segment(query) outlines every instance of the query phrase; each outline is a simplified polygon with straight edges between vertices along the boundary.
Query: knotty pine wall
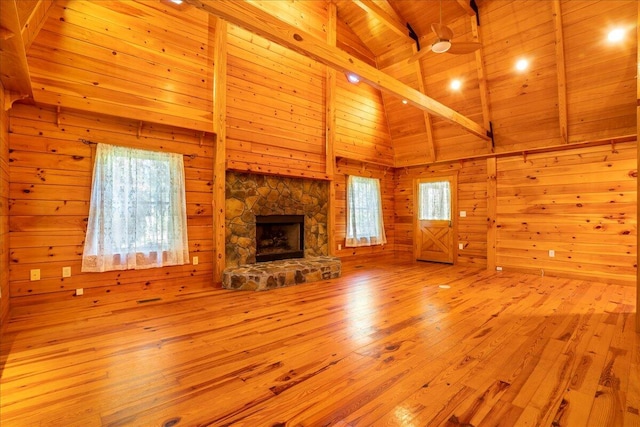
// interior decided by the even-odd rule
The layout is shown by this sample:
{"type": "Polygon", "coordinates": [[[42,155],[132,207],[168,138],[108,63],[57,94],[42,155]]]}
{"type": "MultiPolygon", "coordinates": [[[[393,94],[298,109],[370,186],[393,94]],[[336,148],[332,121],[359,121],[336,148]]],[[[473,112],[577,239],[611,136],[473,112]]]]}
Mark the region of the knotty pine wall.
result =
{"type": "Polygon", "coordinates": [[[298,177],[326,179],[324,99],[325,67],[297,53],[277,45],[236,26],[229,25],[228,42],[227,137],[226,147],[227,167],[238,171],[284,175],[298,177]]]}
{"type": "Polygon", "coordinates": [[[0,83],[0,188],[0,333],[4,330],[10,315],[9,267],[9,212],[8,208],[9,188],[9,158],[8,123],[8,114],[4,107],[5,103],[5,92],[2,83],[0,83]]]}
{"type": "Polygon", "coordinates": [[[333,183],[336,195],[334,226],[334,232],[336,244],[340,244],[342,249],[334,248],[334,255],[342,257],[365,254],[372,254],[386,252],[392,252],[396,249],[395,242],[395,221],[394,214],[395,202],[393,169],[382,166],[365,163],[342,158],[337,164],[335,178],[333,183]],[[383,218],[387,244],[364,247],[345,248],[346,230],[346,185],[348,175],[353,175],[380,179],[383,210],[383,218]]]}
{"type": "Polygon", "coordinates": [[[636,280],[637,232],[637,162],[636,143],[625,143],[614,146],[606,145],[547,153],[499,158],[497,162],[497,230],[496,265],[504,268],[521,270],[538,274],[548,274],[634,285],[636,280]],[[549,257],[548,250],[555,250],[555,257],[549,257]]]}
{"type": "Polygon", "coordinates": [[[143,123],[140,130],[140,121],[64,110],[58,115],[54,109],[16,104],[10,111],[9,137],[10,157],[9,220],[10,270],[9,277],[11,296],[15,304],[26,296],[60,292],[70,295],[75,288],[83,288],[90,293],[108,292],[120,289],[151,289],[167,286],[181,286],[190,287],[211,286],[213,282],[212,173],[214,147],[212,133],[200,140],[200,132],[162,125],[143,123]],[[155,269],[122,271],[99,273],[81,273],[80,268],[89,207],[93,148],[78,141],[79,138],[137,148],[189,154],[196,154],[196,158],[185,157],[186,193],[190,257],[199,256],[199,265],[174,266],[155,269]],[[30,269],[41,269],[41,281],[29,281],[30,269]],[[71,266],[72,277],[63,279],[60,274],[63,266],[71,266]]]}
{"type": "Polygon", "coordinates": [[[487,174],[486,159],[457,162],[442,163],[429,166],[419,166],[400,169],[395,169],[395,245],[397,251],[413,253],[414,247],[413,229],[414,217],[415,179],[452,174],[457,174],[458,188],[458,211],[466,211],[466,217],[459,217],[459,212],[453,212],[457,217],[457,242],[463,244],[463,249],[458,250],[457,263],[483,267],[487,266],[487,219],[488,215],[487,198],[487,174]]]}
{"type": "Polygon", "coordinates": [[[336,89],[336,137],[334,151],[335,157],[342,157],[354,160],[393,167],[394,163],[393,147],[389,131],[382,97],[379,91],[363,83],[356,85],[349,83],[343,74],[338,74],[336,89]]]}
{"type": "Polygon", "coordinates": [[[147,121],[206,131],[212,131],[212,64],[213,50],[211,39],[215,27],[213,19],[192,7],[178,8],[156,1],[89,1],[61,0],[55,2],[43,27],[28,50],[27,57],[35,100],[40,103],[99,113],[118,111],[119,115],[147,121]]]}

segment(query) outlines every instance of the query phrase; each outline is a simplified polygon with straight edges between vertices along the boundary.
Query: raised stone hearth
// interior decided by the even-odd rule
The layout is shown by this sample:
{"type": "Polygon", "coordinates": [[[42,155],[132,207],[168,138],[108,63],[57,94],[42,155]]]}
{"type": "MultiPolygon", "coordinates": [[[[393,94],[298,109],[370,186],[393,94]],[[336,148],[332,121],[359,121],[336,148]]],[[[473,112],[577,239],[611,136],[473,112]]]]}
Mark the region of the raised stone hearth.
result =
{"type": "Polygon", "coordinates": [[[224,288],[236,290],[265,290],[329,279],[338,278],[341,274],[341,262],[338,257],[322,256],[313,258],[299,259],[291,259],[244,265],[237,267],[231,267],[224,270],[222,284],[224,288]]]}

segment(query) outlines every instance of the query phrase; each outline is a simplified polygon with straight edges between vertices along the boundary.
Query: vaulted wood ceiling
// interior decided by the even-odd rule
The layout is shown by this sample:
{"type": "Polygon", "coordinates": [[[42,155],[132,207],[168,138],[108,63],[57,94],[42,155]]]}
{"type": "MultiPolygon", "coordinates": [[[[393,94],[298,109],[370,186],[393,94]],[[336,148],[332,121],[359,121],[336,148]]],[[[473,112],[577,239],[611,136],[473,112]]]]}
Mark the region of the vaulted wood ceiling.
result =
{"type": "Polygon", "coordinates": [[[286,25],[314,38],[297,51],[342,71],[355,58],[365,65],[353,67],[382,92],[388,129],[395,152],[395,167],[435,161],[517,151],[606,138],[622,138],[635,134],[637,44],[636,25],[639,12],[636,1],[534,1],[478,1],[479,27],[472,9],[465,0],[335,0],[338,22],[338,53],[326,44],[328,2],[307,1],[275,2],[268,1],[236,2],[187,0],[192,6],[171,7],[167,2],[153,1],[94,2],[78,0],[2,1],[2,83],[12,93],[11,100],[27,97],[40,103],[104,113],[117,106],[118,114],[200,130],[210,130],[212,120],[211,19],[224,7],[240,7],[236,25],[245,26],[248,11],[268,14],[277,33],[278,22],[287,36],[286,25]],[[473,53],[461,55],[427,53],[415,63],[410,61],[416,50],[412,39],[401,30],[408,22],[415,31],[424,50],[433,38],[431,23],[439,21],[441,11],[443,21],[455,32],[454,42],[480,40],[483,48],[473,53]],[[606,44],[606,34],[615,24],[627,28],[627,38],[618,45],[606,44]],[[517,58],[527,58],[532,66],[525,72],[515,72],[514,63],[517,58]],[[462,83],[461,91],[450,91],[449,81],[457,77],[462,83]],[[493,142],[482,133],[492,127],[493,142]]]}

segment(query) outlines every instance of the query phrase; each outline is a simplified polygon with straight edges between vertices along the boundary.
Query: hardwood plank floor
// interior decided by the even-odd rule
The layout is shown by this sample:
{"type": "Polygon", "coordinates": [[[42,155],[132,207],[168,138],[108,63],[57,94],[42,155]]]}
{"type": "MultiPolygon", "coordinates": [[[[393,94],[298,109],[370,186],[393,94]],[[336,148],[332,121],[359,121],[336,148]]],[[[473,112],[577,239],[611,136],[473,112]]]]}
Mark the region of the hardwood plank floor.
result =
{"type": "Polygon", "coordinates": [[[48,301],[46,296],[29,305],[15,304],[11,321],[1,343],[0,423],[3,427],[48,426],[503,426],[640,426],[640,337],[635,331],[635,288],[615,285],[416,262],[388,255],[344,260],[343,278],[262,292],[237,292],[218,289],[150,289],[127,292],[96,291],[64,301],[48,301]]]}

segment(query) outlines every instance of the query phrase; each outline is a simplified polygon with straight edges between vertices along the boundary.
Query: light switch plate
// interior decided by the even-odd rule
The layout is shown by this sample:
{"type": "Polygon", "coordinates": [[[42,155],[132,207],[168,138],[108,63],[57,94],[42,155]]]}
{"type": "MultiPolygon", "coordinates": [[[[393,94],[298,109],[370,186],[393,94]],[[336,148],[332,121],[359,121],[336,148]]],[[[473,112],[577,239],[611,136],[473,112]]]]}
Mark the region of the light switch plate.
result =
{"type": "Polygon", "coordinates": [[[462,250],[464,249],[464,245],[463,243],[459,243],[458,248],[460,249],[458,250],[462,250]]]}
{"type": "Polygon", "coordinates": [[[465,211],[460,211],[460,217],[465,217],[467,216],[467,212],[465,211]]]}
{"type": "Polygon", "coordinates": [[[62,277],[64,278],[71,277],[71,267],[67,267],[69,266],[65,267],[62,267],[62,277]]]}
{"type": "Polygon", "coordinates": [[[192,264],[194,265],[198,265],[199,261],[199,257],[198,256],[194,256],[193,258],[192,256],[192,264]]]}

